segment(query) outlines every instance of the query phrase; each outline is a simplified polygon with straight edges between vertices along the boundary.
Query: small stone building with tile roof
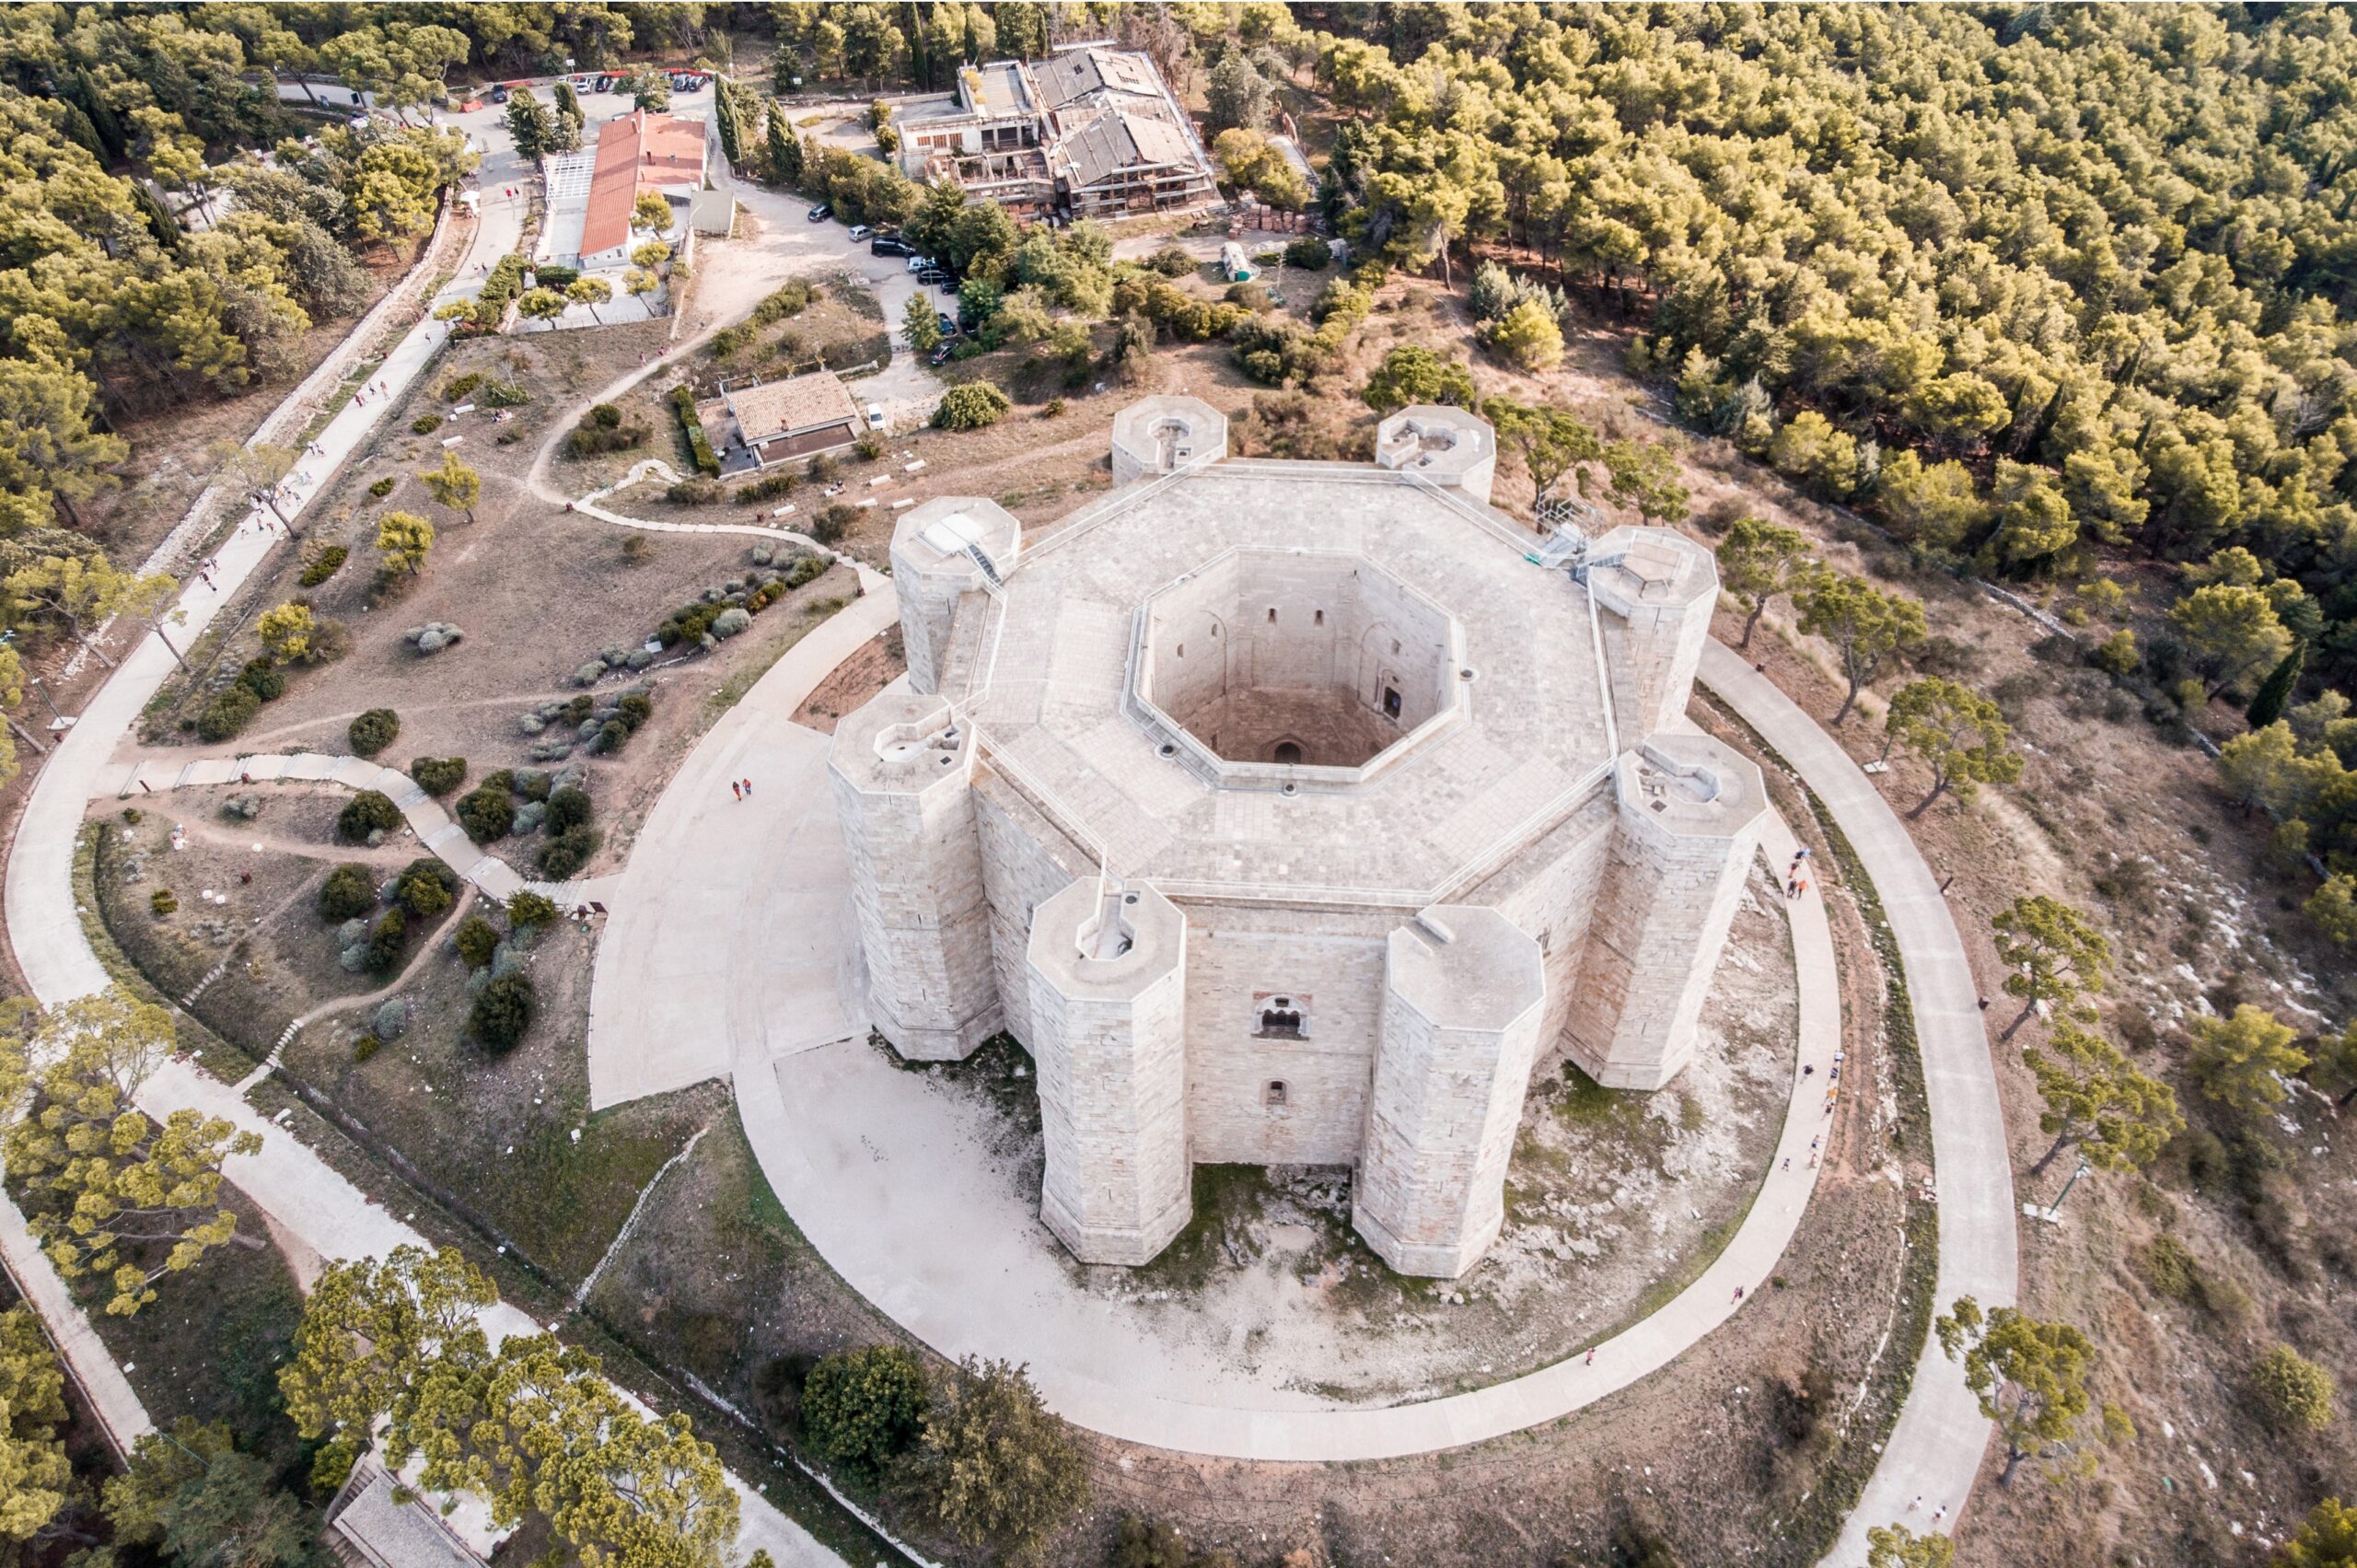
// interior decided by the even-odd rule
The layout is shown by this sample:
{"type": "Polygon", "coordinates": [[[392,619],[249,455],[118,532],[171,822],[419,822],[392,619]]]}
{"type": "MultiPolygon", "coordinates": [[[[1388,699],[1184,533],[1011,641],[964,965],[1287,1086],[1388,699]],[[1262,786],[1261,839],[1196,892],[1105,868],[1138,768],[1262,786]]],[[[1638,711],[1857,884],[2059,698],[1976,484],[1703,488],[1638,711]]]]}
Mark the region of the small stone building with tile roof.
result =
{"type": "Polygon", "coordinates": [[[733,428],[725,435],[722,455],[725,469],[734,454],[744,454],[737,466],[761,466],[849,447],[857,441],[863,427],[860,409],[849,388],[831,371],[819,371],[725,391],[722,397],[733,428]]]}
{"type": "Polygon", "coordinates": [[[1373,464],[1230,459],[1224,415],[1195,398],[1156,397],[1122,411],[1110,432],[1116,490],[1032,536],[987,499],[938,497],[904,514],[890,547],[909,677],[839,724],[830,760],[877,1028],[907,1058],[958,1060],[1004,1029],[1035,1057],[1045,1146],[1042,1219],[1084,1261],[1143,1264],[1186,1224],[1195,1162],[1353,1167],[1354,1227],[1398,1271],[1451,1278],[1471,1267],[1498,1232],[1514,1133],[1532,1075],[1567,1059],[1609,1087],[1658,1089],[1695,1053],[1699,1016],[1766,819],[1759,771],[1685,718],[1719,583],[1710,552],[1668,529],[1633,528],[1543,541],[1488,506],[1495,436],[1465,410],[1412,407],[1383,423],[1373,464]]]}

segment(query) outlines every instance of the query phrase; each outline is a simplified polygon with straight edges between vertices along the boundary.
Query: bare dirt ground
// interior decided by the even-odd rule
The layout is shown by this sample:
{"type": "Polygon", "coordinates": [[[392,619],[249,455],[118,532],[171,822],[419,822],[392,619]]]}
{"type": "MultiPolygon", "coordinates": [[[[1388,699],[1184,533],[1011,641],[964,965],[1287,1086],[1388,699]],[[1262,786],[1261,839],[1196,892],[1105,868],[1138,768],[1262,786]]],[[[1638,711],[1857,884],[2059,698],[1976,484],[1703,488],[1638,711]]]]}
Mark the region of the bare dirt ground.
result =
{"type": "MultiPolygon", "coordinates": [[[[192,732],[204,698],[261,651],[251,622],[261,609],[298,597],[346,629],[350,650],[331,666],[290,668],[286,694],[267,704],[241,735],[207,749],[346,751],[349,721],[368,707],[393,707],[402,732],[380,760],[402,767],[414,756],[465,756],[473,776],[529,762],[526,714],[577,694],[576,671],[609,649],[638,650],[668,613],[747,573],[752,541],[739,536],[632,532],[539,501],[522,483],[556,402],[607,380],[646,350],[633,346],[656,323],[460,343],[388,420],[375,450],[339,481],[304,541],[308,550],[339,543],[351,554],[323,585],[302,586],[303,551],[284,552],[273,574],[250,584],[232,616],[238,630],[193,652],[200,678],[170,686],[149,714],[143,738],[149,745],[205,745],[192,732]],[[478,371],[534,389],[534,397],[505,425],[470,413],[447,427],[465,432],[457,451],[482,473],[483,494],[473,519],[434,505],[415,474],[439,461],[438,437],[410,432],[418,413],[452,407],[440,392],[457,376],[478,371]],[[435,549],[418,575],[387,580],[377,571],[376,523],[389,509],[426,515],[437,529],[435,549]],[[459,625],[465,639],[433,656],[419,656],[403,633],[431,621],[459,625]],[[383,497],[370,492],[384,478],[395,482],[383,497]]],[[[685,645],[651,656],[644,670],[612,669],[590,686],[593,696],[643,688],[653,697],[654,715],[621,753],[595,757],[584,747],[561,761],[586,768],[606,842],[590,871],[620,864],[637,823],[696,735],[784,649],[859,590],[851,574],[840,568],[813,580],[758,615],[748,632],[706,654],[685,645]]],[[[616,470],[646,455],[673,456],[677,424],[668,408],[647,408],[653,434],[645,448],[598,462],[616,470]]],[[[529,873],[528,846],[508,845],[522,869],[529,873]]],[[[594,476],[565,476],[586,491],[594,476]]]]}
{"type": "MultiPolygon", "coordinates": [[[[101,918],[117,943],[154,984],[178,1004],[203,986],[189,1012],[214,1032],[259,1061],[293,1020],[332,1000],[369,996],[391,978],[343,970],[334,925],[317,912],[318,889],[335,864],[360,863],[381,883],[424,852],[404,830],[380,847],[338,843],[332,826],[351,793],[330,785],[195,788],[98,808],[107,834],[94,871],[101,918]],[[249,797],[260,803],[260,814],[250,819],[226,814],[228,802],[249,797]],[[158,916],[150,900],[164,889],[172,893],[180,908],[158,916]],[[182,830],[180,848],[171,846],[174,829],[182,830]]],[[[444,920],[416,923],[404,947],[404,964],[460,916],[456,908],[444,920]]]]}
{"type": "Polygon", "coordinates": [[[855,711],[905,671],[906,658],[900,630],[896,625],[858,649],[812,691],[792,717],[792,722],[831,735],[840,718],[855,711]]]}

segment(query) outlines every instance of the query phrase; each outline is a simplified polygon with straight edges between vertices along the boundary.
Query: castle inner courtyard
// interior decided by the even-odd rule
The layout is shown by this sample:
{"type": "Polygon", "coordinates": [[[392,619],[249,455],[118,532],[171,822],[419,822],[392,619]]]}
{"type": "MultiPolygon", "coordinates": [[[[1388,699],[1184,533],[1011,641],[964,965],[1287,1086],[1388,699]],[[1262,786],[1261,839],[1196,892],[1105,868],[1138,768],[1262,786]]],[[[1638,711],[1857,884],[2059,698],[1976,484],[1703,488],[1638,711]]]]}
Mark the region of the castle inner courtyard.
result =
{"type": "Polygon", "coordinates": [[[1114,423],[1115,494],[1027,540],[1015,518],[981,498],[936,498],[900,520],[892,557],[910,676],[839,726],[830,759],[876,1029],[906,1060],[958,1062],[1005,1032],[1035,1061],[1042,1146],[1040,1219],[1085,1263],[1144,1265],[1189,1224],[1196,1165],[1349,1168],[1351,1226],[1396,1272],[1455,1279],[1476,1265],[1503,1228],[1505,1179],[1530,1084],[1567,1062],[1606,1087],[1660,1090],[1693,1062],[1701,1010],[1768,815],[1758,771],[1684,716],[1718,584],[1708,552],[1667,530],[1620,528],[1572,552],[1546,553],[1485,506],[1495,437],[1463,410],[1412,408],[1385,424],[1375,465],[1229,460],[1221,415],[1190,398],[1135,404],[1114,423]]]}

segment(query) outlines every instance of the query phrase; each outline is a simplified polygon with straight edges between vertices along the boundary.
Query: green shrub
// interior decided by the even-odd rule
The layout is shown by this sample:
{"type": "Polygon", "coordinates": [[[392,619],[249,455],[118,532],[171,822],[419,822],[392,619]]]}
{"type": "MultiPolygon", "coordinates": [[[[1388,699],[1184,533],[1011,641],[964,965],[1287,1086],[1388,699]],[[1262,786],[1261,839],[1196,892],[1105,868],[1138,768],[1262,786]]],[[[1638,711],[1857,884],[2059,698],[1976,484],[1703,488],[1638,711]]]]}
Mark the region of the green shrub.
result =
{"type": "Polygon", "coordinates": [[[568,434],[563,448],[567,457],[581,458],[610,452],[631,449],[644,444],[651,436],[651,428],[644,424],[625,424],[621,410],[612,403],[598,403],[591,408],[574,431],[568,434]]]}
{"type": "Polygon", "coordinates": [[[593,754],[605,755],[618,753],[627,745],[631,733],[630,728],[618,719],[610,719],[603,724],[591,740],[590,749],[593,754]]]}
{"type": "Polygon", "coordinates": [[[377,888],[369,866],[357,863],[343,863],[331,869],[318,894],[318,910],[324,920],[333,924],[371,912],[377,904],[377,888]]]}
{"type": "Polygon", "coordinates": [[[493,409],[505,409],[523,405],[531,400],[531,392],[519,382],[493,380],[486,383],[478,401],[483,406],[493,409]]]}
{"type": "Polygon", "coordinates": [[[1144,263],[1148,268],[1165,277],[1175,279],[1195,273],[1203,263],[1182,248],[1172,245],[1160,249],[1147,258],[1144,263]]]}
{"type": "MultiPolygon", "coordinates": [[[[307,587],[317,587],[331,578],[348,558],[347,547],[333,544],[319,550],[306,563],[298,578],[300,585],[307,587]]],[[[389,490],[389,480],[385,486],[389,490]]]]}
{"type": "Polygon", "coordinates": [[[852,525],[857,521],[859,515],[857,508],[839,503],[830,506],[811,521],[808,529],[811,538],[819,544],[830,546],[842,539],[852,525]]]}
{"type": "Polygon", "coordinates": [[[884,450],[882,443],[873,436],[865,436],[855,443],[854,451],[859,459],[864,462],[874,462],[882,457],[884,450]]]}
{"type": "Polygon", "coordinates": [[[540,263],[535,267],[534,285],[561,291],[579,278],[578,269],[557,263],[540,263]]]}
{"type": "Polygon", "coordinates": [[[552,831],[560,831],[565,829],[588,823],[593,816],[593,801],[586,791],[577,787],[568,786],[552,792],[547,798],[547,826],[552,831]]]}
{"type": "Polygon", "coordinates": [[[268,703],[284,694],[286,683],[284,675],[265,657],[249,661],[241,669],[236,683],[252,693],[258,702],[268,703]]]}
{"type": "Polygon", "coordinates": [[[652,700],[644,693],[632,692],[621,696],[617,706],[617,717],[634,733],[652,714],[652,700]]]}
{"type": "Polygon", "coordinates": [[[765,475],[757,481],[737,486],[733,496],[737,503],[749,505],[782,498],[793,493],[800,482],[800,475],[791,471],[765,475]]]}
{"type": "Polygon", "coordinates": [[[158,918],[166,917],[175,912],[179,907],[176,896],[170,889],[158,889],[152,893],[149,900],[153,915],[158,918]]]}
{"type": "Polygon", "coordinates": [[[985,427],[997,422],[1011,408],[1011,401],[1004,391],[988,381],[972,381],[950,388],[944,395],[931,420],[935,426],[954,430],[969,430],[985,427]]]}
{"type": "Polygon", "coordinates": [[[444,420],[444,415],[428,412],[420,415],[412,422],[411,428],[413,433],[421,436],[433,434],[440,428],[444,420]]]}
{"type": "Polygon", "coordinates": [[[349,842],[366,842],[373,831],[389,832],[399,828],[404,820],[399,809],[388,796],[377,790],[364,790],[354,795],[339,814],[336,827],[339,838],[349,842]]]}
{"type": "Polygon", "coordinates": [[[1048,1411],[1022,1367],[970,1357],[935,1390],[918,1445],[895,1469],[900,1491],[927,1525],[971,1548],[992,1547],[1005,1561],[1032,1562],[1086,1499],[1086,1461],[1065,1423],[1048,1411]]]}
{"type": "Polygon", "coordinates": [[[470,969],[482,969],[492,962],[501,938],[497,928],[481,915],[470,915],[461,922],[453,934],[454,944],[460,958],[470,969]]]}
{"type": "Polygon", "coordinates": [[[878,1482],[890,1461],[912,1446],[920,1431],[929,1397],[924,1366],[912,1352],[893,1344],[829,1354],[816,1364],[805,1382],[800,1403],[803,1437],[809,1447],[853,1480],[869,1487],[878,1482]]]}
{"type": "Polygon", "coordinates": [[[195,730],[200,739],[209,742],[226,740],[238,735],[260,710],[261,700],[249,686],[240,683],[231,685],[210,701],[199,713],[195,721],[195,730]]]}
{"type": "Polygon", "coordinates": [[[586,825],[575,825],[555,832],[540,849],[536,863],[543,876],[552,881],[563,881],[575,875],[593,856],[602,839],[598,830],[586,825]]]}
{"type": "Polygon", "coordinates": [[[508,899],[505,908],[511,924],[519,931],[536,928],[555,920],[559,912],[553,901],[542,895],[528,889],[520,889],[508,899]]]}
{"type": "Polygon", "coordinates": [[[372,482],[368,487],[367,494],[373,498],[381,499],[389,495],[398,484],[398,475],[388,474],[372,482]]]}
{"type": "Polygon", "coordinates": [[[2277,1345],[2259,1359],[2253,1372],[2253,1386],[2270,1416],[2280,1427],[2319,1432],[2333,1420],[2337,1385],[2331,1374],[2287,1345],[2277,1345]]]}
{"type": "Polygon", "coordinates": [[[1321,270],[1329,264],[1332,251],[1327,239],[1318,235],[1306,233],[1297,236],[1283,248],[1283,260],[1286,265],[1306,270],[1321,270]]]}
{"type": "Polygon", "coordinates": [[[456,377],[445,383],[439,394],[446,402],[458,403],[484,382],[485,375],[478,370],[456,377]]]}
{"type": "Polygon", "coordinates": [[[461,757],[436,758],[420,757],[412,760],[409,771],[413,781],[431,796],[439,797],[457,788],[465,779],[468,770],[467,761],[461,757]]]}
{"type": "Polygon", "coordinates": [[[505,787],[528,801],[546,801],[552,790],[552,778],[547,772],[533,769],[494,775],[508,780],[505,787]]]}
{"type": "Polygon", "coordinates": [[[514,1048],[528,1031],[536,1008],[536,994],[529,978],[519,970],[491,980],[478,994],[469,1014],[469,1031],[488,1051],[501,1054],[514,1048]]]}
{"type": "Polygon", "coordinates": [[[454,815],[471,841],[479,844],[487,843],[505,836],[514,830],[515,807],[506,785],[487,780],[458,802],[454,815]]]}
{"type": "Polygon", "coordinates": [[[368,933],[365,968],[368,972],[380,974],[390,971],[398,963],[406,934],[406,918],[401,908],[397,906],[385,911],[368,933]]]}
{"type": "Polygon", "coordinates": [[[377,708],[366,711],[352,720],[348,729],[348,740],[354,752],[360,757],[373,757],[390,744],[398,736],[400,726],[397,714],[391,709],[377,708]]]}
{"type": "Polygon", "coordinates": [[[395,900],[411,915],[428,920],[448,911],[461,882],[456,873],[437,857],[426,856],[412,860],[395,881],[395,900]]]}
{"type": "Polygon", "coordinates": [[[717,478],[720,472],[720,463],[696,409],[692,389],[684,383],[673,389],[670,397],[688,441],[696,470],[708,478],[717,478]]]}
{"type": "Polygon", "coordinates": [[[353,1059],[355,1063],[365,1063],[381,1050],[384,1042],[372,1033],[360,1037],[354,1043],[353,1049],[353,1059]]]}
{"type": "Polygon", "coordinates": [[[666,501],[677,505],[705,505],[720,501],[725,495],[724,488],[715,481],[699,478],[679,482],[668,487],[664,493],[666,501]]]}

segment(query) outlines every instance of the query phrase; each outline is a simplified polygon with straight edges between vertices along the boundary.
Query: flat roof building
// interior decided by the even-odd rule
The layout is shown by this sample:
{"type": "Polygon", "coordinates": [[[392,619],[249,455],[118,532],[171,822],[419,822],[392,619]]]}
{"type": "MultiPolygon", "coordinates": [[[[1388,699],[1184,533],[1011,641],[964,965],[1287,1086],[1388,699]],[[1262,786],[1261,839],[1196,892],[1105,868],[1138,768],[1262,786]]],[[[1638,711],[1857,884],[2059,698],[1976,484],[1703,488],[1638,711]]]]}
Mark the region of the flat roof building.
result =
{"type": "Polygon", "coordinates": [[[1218,200],[1213,171],[1186,114],[1146,54],[1096,42],[1069,45],[1039,62],[1003,61],[961,67],[954,93],[900,99],[895,117],[902,170],[917,180],[953,180],[965,188],[970,201],[991,201],[1024,216],[1107,217],[1208,204],[1218,200]]]}
{"type": "Polygon", "coordinates": [[[862,414],[848,387],[831,371],[819,371],[723,392],[723,397],[733,428],[721,455],[726,472],[735,459],[737,467],[755,467],[836,449],[855,443],[862,428],[862,414]]]}

